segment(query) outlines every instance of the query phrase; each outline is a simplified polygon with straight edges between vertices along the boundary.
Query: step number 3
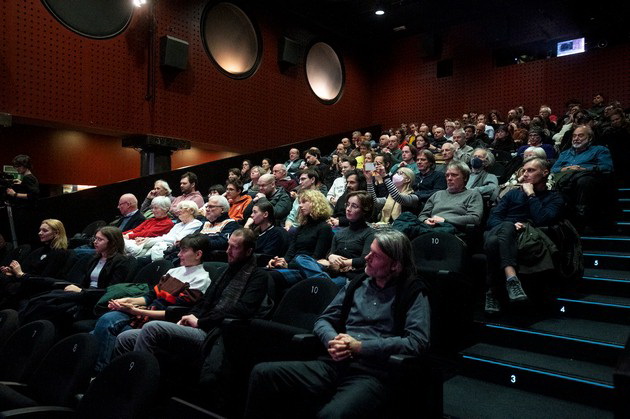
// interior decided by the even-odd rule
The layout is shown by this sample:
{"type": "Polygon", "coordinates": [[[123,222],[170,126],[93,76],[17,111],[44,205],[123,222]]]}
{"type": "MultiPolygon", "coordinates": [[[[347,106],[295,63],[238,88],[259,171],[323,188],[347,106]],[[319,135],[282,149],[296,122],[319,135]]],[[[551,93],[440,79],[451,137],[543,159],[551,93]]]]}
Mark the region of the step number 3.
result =
{"type": "Polygon", "coordinates": [[[510,377],[510,381],[512,384],[516,383],[516,375],[511,375],[510,377]]]}

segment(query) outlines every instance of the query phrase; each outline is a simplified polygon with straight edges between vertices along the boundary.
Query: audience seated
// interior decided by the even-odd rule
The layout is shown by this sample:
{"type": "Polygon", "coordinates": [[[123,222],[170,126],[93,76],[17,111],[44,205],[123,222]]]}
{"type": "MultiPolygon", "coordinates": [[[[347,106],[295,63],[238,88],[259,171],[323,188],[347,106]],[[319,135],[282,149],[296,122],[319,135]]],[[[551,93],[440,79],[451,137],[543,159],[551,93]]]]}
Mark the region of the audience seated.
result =
{"type": "MultiPolygon", "coordinates": [[[[319,171],[312,169],[303,169],[299,178],[299,186],[297,194],[307,190],[319,190],[320,179],[319,178],[319,171]]],[[[295,228],[300,210],[300,203],[298,199],[294,199],[291,210],[285,221],[284,226],[285,230],[291,231],[295,228]]]]}
{"type": "Polygon", "coordinates": [[[533,128],[529,130],[528,139],[528,143],[518,148],[517,153],[520,156],[522,156],[525,150],[529,147],[540,147],[544,149],[547,155],[547,159],[551,159],[555,158],[556,154],[555,150],[551,144],[543,143],[542,134],[543,136],[542,130],[533,128]]]}
{"type": "Polygon", "coordinates": [[[151,208],[152,200],[156,197],[160,196],[164,197],[168,197],[170,202],[174,199],[171,193],[172,191],[167,182],[163,180],[157,180],[154,184],[154,188],[148,193],[142,204],[140,208],[140,212],[142,212],[146,219],[152,218],[154,216],[151,208]]]}
{"type": "Polygon", "coordinates": [[[274,175],[268,174],[261,176],[258,180],[259,191],[244,211],[244,219],[247,220],[251,215],[252,206],[261,199],[267,199],[274,207],[274,212],[277,225],[282,225],[290,211],[292,203],[290,197],[284,189],[276,187],[274,175]]]}
{"type": "Polygon", "coordinates": [[[415,175],[412,170],[406,167],[399,168],[397,172],[392,176],[384,170],[383,166],[377,166],[374,172],[368,171],[363,171],[367,182],[367,191],[373,198],[377,213],[379,212],[378,223],[389,224],[398,218],[401,213],[406,211],[417,212],[418,202],[418,196],[414,194],[412,186],[415,180],[415,175]],[[382,178],[388,194],[387,197],[377,197],[374,187],[373,180],[376,176],[382,178]]]}
{"type": "Polygon", "coordinates": [[[421,209],[431,195],[440,190],[446,189],[446,180],[444,174],[435,170],[436,164],[435,157],[431,151],[427,150],[422,150],[417,157],[417,163],[419,171],[413,186],[414,192],[418,197],[419,201],[419,209],[421,209]]]}
{"type": "MultiPolygon", "coordinates": [[[[329,223],[334,227],[346,227],[349,225],[349,221],[346,216],[346,206],[349,193],[361,190],[366,190],[367,188],[365,177],[361,171],[355,170],[351,170],[345,173],[346,184],[346,188],[344,192],[335,204],[332,216],[329,220],[329,223]]],[[[368,216],[365,221],[372,222],[372,213],[368,216]]]]}
{"type": "Polygon", "coordinates": [[[342,157],[340,164],[340,176],[336,178],[328,192],[327,197],[331,205],[335,206],[337,201],[344,193],[346,189],[346,179],[345,174],[350,171],[356,169],[356,160],[352,158],[342,157]]]}
{"type": "Polygon", "coordinates": [[[134,257],[146,256],[150,256],[152,260],[158,260],[164,258],[164,253],[167,249],[171,248],[184,237],[198,230],[202,224],[196,217],[199,210],[195,201],[181,201],[177,206],[176,213],[177,211],[179,221],[168,233],[161,236],[146,238],[147,237],[136,240],[136,247],[132,248],[129,245],[127,249],[134,257]]]}
{"type": "Polygon", "coordinates": [[[171,215],[175,218],[179,217],[178,206],[180,202],[187,201],[192,201],[196,204],[197,208],[203,207],[204,203],[203,197],[197,189],[198,182],[196,174],[189,172],[185,172],[180,179],[180,188],[182,195],[179,196],[172,200],[170,211],[171,215]]]}
{"type": "MultiPolygon", "coordinates": [[[[302,169],[302,165],[304,161],[303,159],[300,159],[300,151],[296,148],[291,148],[289,152],[289,159],[284,164],[285,167],[289,176],[294,179],[297,177],[298,172],[302,169]]],[[[349,140],[348,143],[349,146],[349,140]]]]}
{"type": "MultiPolygon", "coordinates": [[[[243,214],[245,209],[252,200],[252,196],[243,193],[243,184],[238,180],[226,182],[226,191],[225,195],[230,205],[229,217],[237,221],[243,219],[243,214]]],[[[251,170],[253,172],[256,167],[251,170]]]]}
{"type": "Polygon", "coordinates": [[[169,270],[148,293],[140,297],[125,297],[112,300],[108,303],[109,312],[99,318],[94,329],[91,333],[95,335],[99,341],[99,353],[95,369],[98,373],[110,362],[117,336],[125,330],[141,328],[147,322],[153,320],[163,320],[165,316],[165,308],[171,305],[186,306],[192,306],[203,298],[203,294],[211,283],[211,279],[202,264],[203,254],[208,248],[208,243],[205,237],[199,234],[193,234],[183,238],[180,243],[178,257],[180,262],[178,267],[169,270]]]}
{"type": "Polygon", "coordinates": [[[466,232],[467,226],[476,227],[480,225],[483,213],[483,201],[479,191],[466,189],[466,183],[470,175],[470,169],[463,162],[453,161],[447,166],[446,177],[447,189],[438,191],[429,198],[416,221],[411,215],[406,216],[394,223],[394,228],[405,233],[411,240],[419,235],[433,231],[440,231],[454,234],[458,233],[462,234],[466,232]]]}
{"type": "MultiPolygon", "coordinates": [[[[222,250],[226,250],[228,245],[228,240],[231,234],[239,228],[239,224],[229,216],[230,206],[226,198],[222,196],[211,196],[206,206],[206,220],[201,228],[200,233],[205,237],[208,242],[208,251],[222,250]]],[[[171,255],[175,254],[175,250],[171,250],[171,255]]]]}
{"type": "Polygon", "coordinates": [[[37,286],[35,277],[47,277],[58,278],[69,256],[67,248],[68,242],[64,226],[61,221],[54,219],[47,219],[42,221],[38,234],[42,247],[35,249],[21,263],[14,259],[6,266],[0,266],[0,308],[13,307],[16,301],[21,299],[23,295],[32,295],[37,286]]]}
{"type": "Polygon", "coordinates": [[[295,179],[294,179],[289,176],[285,166],[281,164],[277,164],[273,166],[273,174],[275,181],[276,187],[280,188],[280,187],[284,188],[287,193],[289,193],[296,188],[298,184],[295,179]]]}
{"type": "MultiPolygon", "coordinates": [[[[268,296],[268,275],[263,269],[256,266],[256,259],[253,253],[255,246],[255,235],[251,230],[242,228],[236,231],[230,236],[227,253],[228,266],[217,278],[213,279],[203,298],[195,304],[189,314],[182,317],[177,324],[160,320],[150,321],[140,329],[127,330],[118,335],[114,352],[116,356],[132,351],[143,351],[155,354],[168,354],[170,359],[160,358],[163,363],[172,362],[171,368],[161,368],[164,376],[170,369],[181,374],[204,360],[201,372],[200,384],[209,388],[206,396],[219,404],[227,388],[223,385],[230,374],[224,362],[224,349],[222,341],[220,325],[225,318],[246,319],[266,316],[272,306],[268,296]]],[[[191,376],[199,377],[199,373],[193,370],[191,376]]]]}
{"type": "Polygon", "coordinates": [[[447,165],[454,159],[455,152],[456,146],[451,142],[447,142],[442,145],[441,152],[441,156],[442,160],[441,164],[436,165],[436,169],[437,171],[445,173],[447,165]]]}
{"type": "MultiPolygon", "coordinates": [[[[288,251],[284,256],[278,255],[269,261],[268,268],[273,269],[299,269],[303,267],[298,256],[305,255],[317,260],[327,257],[333,237],[332,227],[327,222],[332,213],[332,210],[324,195],[313,189],[301,192],[298,197],[299,203],[298,227],[291,239],[288,251]]],[[[299,271],[297,272],[286,272],[287,275],[282,274],[289,285],[305,278],[299,271]]]]}
{"type": "Polygon", "coordinates": [[[30,299],[27,305],[19,311],[21,321],[25,323],[40,319],[51,320],[62,329],[66,329],[72,321],[86,314],[91,315],[93,306],[104,293],[106,288],[111,285],[123,282],[127,279],[131,268],[131,259],[124,255],[124,243],[120,229],[110,226],[100,228],[95,234],[94,245],[96,256],[87,266],[83,281],[79,284],[66,285],[62,290],[54,290],[30,299]]]}
{"type": "Polygon", "coordinates": [[[572,148],[561,153],[550,171],[555,174],[556,186],[564,195],[573,211],[571,218],[579,231],[589,224],[600,225],[603,220],[599,220],[600,212],[607,207],[610,208],[614,205],[611,201],[612,194],[606,192],[613,186],[609,176],[613,169],[611,154],[608,148],[604,146],[592,145],[593,131],[589,126],[580,126],[573,131],[572,148]]]}
{"type": "MultiPolygon", "coordinates": [[[[487,230],[484,236],[484,247],[487,259],[488,269],[488,290],[486,294],[485,311],[490,314],[500,312],[499,292],[506,289],[509,302],[522,302],[528,299],[517,276],[517,267],[523,267],[522,260],[518,258],[517,238],[529,224],[535,227],[547,226],[556,222],[560,219],[563,202],[562,196],[556,191],[549,191],[546,186],[547,177],[550,173],[548,161],[538,158],[533,158],[524,165],[521,188],[508,192],[490,214],[487,224],[487,230]]],[[[541,265],[541,269],[553,267],[550,256],[546,254],[534,255],[533,263],[541,265]]]]}
{"type": "Polygon", "coordinates": [[[245,418],[310,416],[325,417],[379,417],[388,399],[388,383],[383,380],[387,358],[394,354],[418,355],[427,350],[429,343],[430,310],[424,287],[416,275],[410,242],[403,234],[390,230],[377,232],[366,260],[365,276],[358,278],[340,292],[316,322],[314,332],[328,351],[329,358],[311,361],[274,362],[258,364],[251,374],[245,418]],[[377,308],[371,301],[379,301],[377,308]]]}
{"type": "Polygon", "coordinates": [[[252,207],[252,215],[244,226],[253,230],[257,235],[255,251],[256,254],[269,255],[273,256],[285,253],[288,246],[288,234],[284,228],[275,225],[275,221],[273,205],[268,200],[260,200],[252,207]]]}
{"type": "Polygon", "coordinates": [[[511,153],[515,151],[516,149],[511,133],[506,125],[501,125],[496,128],[494,140],[489,147],[494,150],[502,151],[511,153]]]}
{"type": "Polygon", "coordinates": [[[469,178],[466,184],[466,189],[477,189],[480,193],[485,201],[491,203],[495,201],[498,194],[498,180],[496,175],[487,172],[487,168],[491,167],[494,163],[494,155],[485,148],[478,148],[474,150],[470,163],[472,170],[469,178]]]}
{"type": "Polygon", "coordinates": [[[246,159],[247,160],[243,160],[240,171],[240,181],[241,179],[244,184],[247,184],[251,179],[250,173],[252,166],[252,165],[251,161],[246,159]]]}
{"type": "MultiPolygon", "coordinates": [[[[253,166],[249,172],[249,177],[250,181],[244,184],[243,185],[243,191],[247,192],[249,196],[254,197],[259,190],[257,182],[258,182],[259,177],[269,172],[259,166],[253,166]]],[[[228,179],[228,182],[235,181],[228,179]]]]}
{"type": "Polygon", "coordinates": [[[411,169],[416,175],[418,172],[418,167],[416,163],[417,151],[416,147],[412,145],[405,145],[401,150],[401,157],[402,161],[394,165],[389,171],[390,175],[394,175],[397,172],[398,168],[405,167],[411,169]]]}
{"type": "Polygon", "coordinates": [[[139,253],[144,238],[157,237],[168,233],[174,226],[173,222],[168,216],[168,211],[171,206],[171,202],[169,198],[165,196],[157,196],[152,199],[151,208],[153,218],[148,219],[134,229],[128,230],[123,232],[123,239],[125,239],[125,252],[131,255],[135,255],[139,253]]]}

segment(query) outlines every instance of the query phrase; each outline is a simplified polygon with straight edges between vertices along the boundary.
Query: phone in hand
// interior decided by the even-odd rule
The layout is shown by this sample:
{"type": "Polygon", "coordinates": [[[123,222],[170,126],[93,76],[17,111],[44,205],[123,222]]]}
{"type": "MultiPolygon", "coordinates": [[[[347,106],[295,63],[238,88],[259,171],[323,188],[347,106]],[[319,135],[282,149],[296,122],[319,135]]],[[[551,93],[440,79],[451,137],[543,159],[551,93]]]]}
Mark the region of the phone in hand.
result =
{"type": "Polygon", "coordinates": [[[364,169],[367,171],[374,171],[375,169],[375,164],[372,162],[366,162],[364,165],[364,169]]]}

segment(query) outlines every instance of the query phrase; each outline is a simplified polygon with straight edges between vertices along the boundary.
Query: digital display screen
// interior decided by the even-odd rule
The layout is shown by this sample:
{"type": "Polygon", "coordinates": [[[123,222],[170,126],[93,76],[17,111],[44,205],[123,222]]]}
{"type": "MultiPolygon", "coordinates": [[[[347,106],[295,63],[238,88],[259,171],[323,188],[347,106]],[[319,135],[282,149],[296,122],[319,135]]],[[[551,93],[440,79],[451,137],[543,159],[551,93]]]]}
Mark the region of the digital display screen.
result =
{"type": "Polygon", "coordinates": [[[557,57],[565,56],[585,52],[585,38],[579,38],[571,40],[559,42],[557,44],[557,57]]]}

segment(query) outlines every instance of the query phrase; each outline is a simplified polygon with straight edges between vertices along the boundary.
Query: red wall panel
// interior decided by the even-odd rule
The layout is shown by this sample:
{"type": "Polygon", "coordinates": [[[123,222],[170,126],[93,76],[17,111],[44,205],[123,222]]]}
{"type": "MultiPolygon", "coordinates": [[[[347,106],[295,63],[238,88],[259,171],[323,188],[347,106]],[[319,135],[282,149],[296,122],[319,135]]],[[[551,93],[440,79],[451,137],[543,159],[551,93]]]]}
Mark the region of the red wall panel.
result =
{"type": "Polygon", "coordinates": [[[0,111],[9,112],[19,119],[62,122],[70,126],[105,130],[115,133],[145,133],[175,137],[215,145],[220,149],[247,151],[287,143],[299,138],[316,137],[366,124],[369,118],[368,93],[363,87],[366,83],[361,67],[351,55],[344,58],[348,79],[344,95],[336,105],[326,106],[317,101],[308,88],[301,69],[296,76],[281,74],[277,64],[277,50],[279,30],[270,25],[268,15],[254,16],[263,37],[263,55],[260,69],[247,80],[233,80],[218,72],[204,51],[199,33],[204,1],[158,2],[155,8],[155,65],[152,69],[156,81],[153,101],[146,100],[150,13],[148,8],[137,10],[130,25],[124,33],[112,39],[95,40],[82,37],[65,28],[53,18],[38,0],[27,0],[18,2],[2,2],[4,53],[4,73],[10,81],[0,101],[0,111]],[[169,34],[190,42],[188,70],[181,72],[164,71],[159,66],[159,37],[169,34]]]}
{"type": "Polygon", "coordinates": [[[437,79],[436,74],[437,59],[422,59],[417,52],[421,41],[419,37],[411,37],[399,42],[390,49],[381,53],[378,59],[383,64],[378,76],[378,90],[374,92],[372,123],[380,123],[385,127],[396,127],[402,122],[442,123],[445,117],[461,117],[462,113],[472,110],[485,113],[496,108],[504,117],[510,108],[523,104],[529,115],[536,115],[541,104],[548,104],[556,115],[564,113],[564,105],[569,98],[581,99],[588,108],[595,93],[602,92],[608,100],[619,100],[626,107],[630,102],[630,45],[611,46],[607,48],[591,50],[583,54],[537,61],[505,67],[493,67],[492,50],[484,45],[479,45],[478,40],[484,38],[482,29],[469,24],[451,30],[444,40],[441,58],[453,58],[453,76],[437,79]]]}

